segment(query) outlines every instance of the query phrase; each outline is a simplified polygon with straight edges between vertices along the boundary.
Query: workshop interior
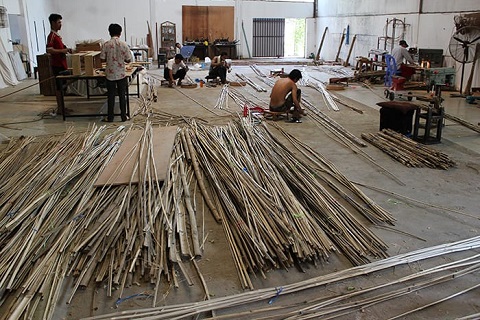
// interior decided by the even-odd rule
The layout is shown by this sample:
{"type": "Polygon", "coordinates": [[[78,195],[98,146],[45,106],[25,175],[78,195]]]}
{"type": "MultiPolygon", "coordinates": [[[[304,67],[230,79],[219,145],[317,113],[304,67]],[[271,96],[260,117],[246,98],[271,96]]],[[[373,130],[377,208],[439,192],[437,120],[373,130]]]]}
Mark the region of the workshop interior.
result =
{"type": "Polygon", "coordinates": [[[480,319],[480,262],[477,254],[480,248],[480,5],[477,0],[450,1],[422,0],[401,1],[251,0],[112,1],[0,0],[0,319],[480,319]]]}

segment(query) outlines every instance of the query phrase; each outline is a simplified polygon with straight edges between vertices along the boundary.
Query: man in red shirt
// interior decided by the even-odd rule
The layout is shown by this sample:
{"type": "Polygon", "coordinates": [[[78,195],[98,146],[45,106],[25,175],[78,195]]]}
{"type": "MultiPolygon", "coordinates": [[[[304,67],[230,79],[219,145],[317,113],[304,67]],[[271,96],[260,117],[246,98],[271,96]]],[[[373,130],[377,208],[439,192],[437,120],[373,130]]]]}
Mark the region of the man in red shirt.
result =
{"type": "Polygon", "coordinates": [[[58,33],[62,26],[62,16],[54,13],[49,16],[49,20],[51,28],[51,31],[47,38],[47,51],[51,56],[51,62],[52,68],[54,75],[57,75],[67,70],[68,70],[67,62],[66,58],[66,54],[72,52],[72,50],[66,46],[63,42],[61,37],[58,33]]]}

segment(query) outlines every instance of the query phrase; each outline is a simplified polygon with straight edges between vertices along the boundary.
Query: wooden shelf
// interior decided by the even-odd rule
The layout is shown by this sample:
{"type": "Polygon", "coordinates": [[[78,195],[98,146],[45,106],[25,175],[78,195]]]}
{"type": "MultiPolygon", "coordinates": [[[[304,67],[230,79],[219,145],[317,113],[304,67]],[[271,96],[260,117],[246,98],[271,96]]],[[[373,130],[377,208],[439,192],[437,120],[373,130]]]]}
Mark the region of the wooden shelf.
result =
{"type": "Polygon", "coordinates": [[[167,56],[167,59],[172,57],[175,55],[176,33],[176,24],[169,21],[166,21],[160,24],[161,47],[158,53],[163,52],[165,52],[167,56]]]}

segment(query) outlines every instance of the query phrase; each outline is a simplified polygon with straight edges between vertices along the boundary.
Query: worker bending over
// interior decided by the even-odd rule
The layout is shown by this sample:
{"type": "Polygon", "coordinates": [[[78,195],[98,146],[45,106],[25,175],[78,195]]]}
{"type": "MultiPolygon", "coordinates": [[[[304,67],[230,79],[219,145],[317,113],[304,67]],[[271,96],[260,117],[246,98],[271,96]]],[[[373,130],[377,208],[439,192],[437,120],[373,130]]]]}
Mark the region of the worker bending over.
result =
{"type": "Polygon", "coordinates": [[[277,80],[271,91],[270,98],[269,110],[273,112],[290,112],[291,108],[294,108],[292,113],[293,115],[291,122],[296,123],[301,123],[300,116],[302,112],[299,101],[301,100],[301,90],[297,88],[296,84],[302,77],[301,72],[297,69],[293,69],[289,74],[287,78],[281,78],[277,80]]]}
{"type": "Polygon", "coordinates": [[[184,63],[182,54],[176,54],[175,57],[169,60],[168,61],[164,71],[164,75],[165,79],[169,81],[169,87],[173,86],[174,81],[178,79],[177,85],[180,86],[182,81],[185,77],[188,70],[188,66],[184,63]]]}
{"type": "Polygon", "coordinates": [[[227,54],[226,52],[222,52],[219,56],[215,56],[212,60],[211,65],[208,76],[205,78],[210,79],[215,79],[219,76],[223,85],[227,83],[226,79],[227,73],[231,71],[230,66],[227,62],[227,54]]]}

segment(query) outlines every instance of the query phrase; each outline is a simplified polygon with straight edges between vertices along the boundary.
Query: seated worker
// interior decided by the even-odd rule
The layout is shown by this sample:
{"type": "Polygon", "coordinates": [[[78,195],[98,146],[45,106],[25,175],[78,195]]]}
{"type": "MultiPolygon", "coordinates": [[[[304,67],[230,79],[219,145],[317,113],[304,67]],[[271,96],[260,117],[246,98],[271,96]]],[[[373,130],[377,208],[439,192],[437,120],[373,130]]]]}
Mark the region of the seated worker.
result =
{"type": "Polygon", "coordinates": [[[168,60],[167,64],[164,70],[164,78],[169,81],[169,87],[173,87],[174,80],[178,79],[177,85],[180,86],[182,81],[185,77],[188,70],[188,66],[184,63],[182,54],[176,54],[174,58],[168,60]]]}
{"type": "Polygon", "coordinates": [[[176,44],[175,42],[175,52],[176,54],[180,54],[181,52],[182,45],[181,44],[177,42],[176,44]]]}
{"type": "Polygon", "coordinates": [[[415,71],[414,69],[405,65],[404,61],[408,62],[408,64],[415,65],[414,61],[407,49],[408,45],[405,40],[401,40],[398,46],[393,49],[391,54],[395,60],[397,66],[397,70],[398,70],[400,75],[406,77],[404,78],[409,78],[415,71]]]}
{"type": "Polygon", "coordinates": [[[222,52],[219,56],[216,56],[212,59],[210,68],[208,76],[205,78],[210,79],[215,79],[218,77],[220,77],[222,84],[223,84],[227,83],[226,79],[227,71],[229,72],[231,71],[230,66],[226,61],[227,57],[227,53],[226,52],[222,52]]]}
{"type": "Polygon", "coordinates": [[[289,112],[293,106],[294,108],[292,113],[293,115],[291,122],[296,123],[301,123],[300,116],[302,112],[299,101],[301,100],[301,90],[297,88],[296,84],[302,77],[301,72],[297,69],[293,69],[289,74],[287,78],[281,78],[277,80],[271,91],[270,97],[269,110],[275,112],[289,112]]]}

